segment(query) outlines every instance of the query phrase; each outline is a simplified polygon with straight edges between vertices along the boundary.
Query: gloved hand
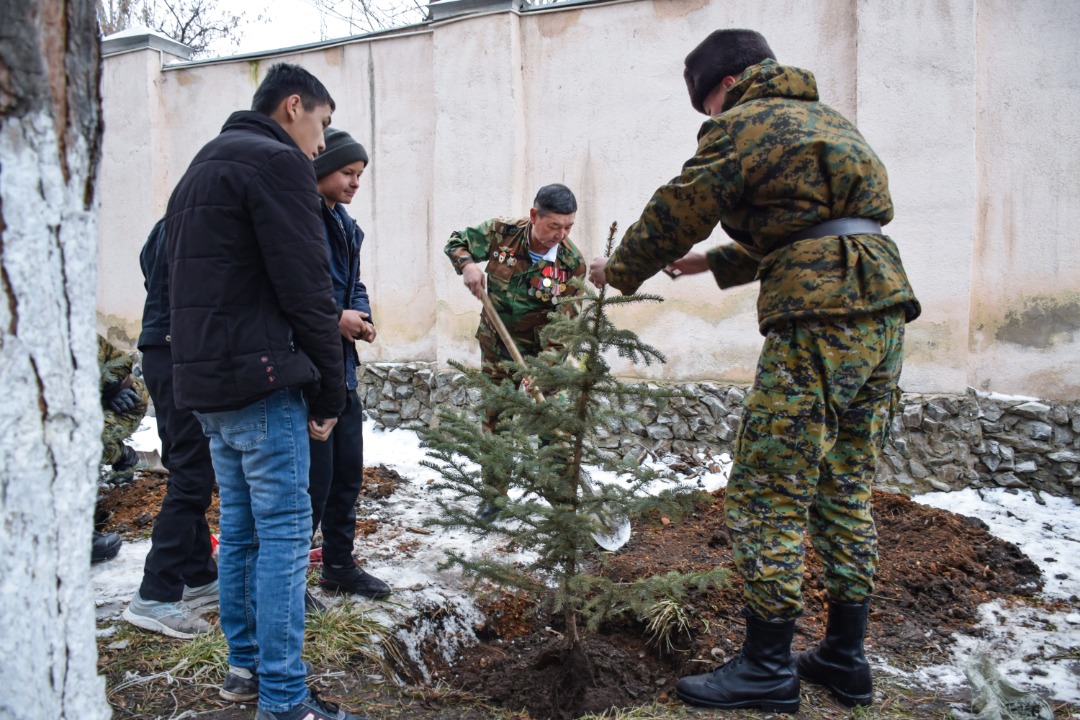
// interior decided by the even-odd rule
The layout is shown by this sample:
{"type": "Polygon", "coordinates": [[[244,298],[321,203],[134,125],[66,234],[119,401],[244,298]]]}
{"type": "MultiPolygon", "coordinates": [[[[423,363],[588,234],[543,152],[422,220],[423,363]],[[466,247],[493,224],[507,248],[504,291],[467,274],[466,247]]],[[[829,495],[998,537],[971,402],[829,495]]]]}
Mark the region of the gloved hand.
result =
{"type": "Polygon", "coordinates": [[[140,395],[132,388],[124,388],[113,397],[108,403],[109,409],[117,413],[124,413],[129,412],[135,408],[140,402],[140,395]]]}

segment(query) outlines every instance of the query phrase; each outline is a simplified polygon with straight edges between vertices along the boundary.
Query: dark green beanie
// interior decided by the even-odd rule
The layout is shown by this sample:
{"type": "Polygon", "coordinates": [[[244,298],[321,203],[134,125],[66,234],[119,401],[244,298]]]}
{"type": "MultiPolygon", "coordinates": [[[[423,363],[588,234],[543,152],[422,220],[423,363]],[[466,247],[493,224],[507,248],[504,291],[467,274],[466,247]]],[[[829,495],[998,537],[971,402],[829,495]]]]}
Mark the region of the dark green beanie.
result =
{"type": "Polygon", "coordinates": [[[369,162],[369,157],[364,147],[353,139],[347,132],[334,128],[328,128],[324,134],[325,149],[314,159],[314,168],[318,180],[345,166],[359,161],[365,163],[365,167],[369,162]]]}

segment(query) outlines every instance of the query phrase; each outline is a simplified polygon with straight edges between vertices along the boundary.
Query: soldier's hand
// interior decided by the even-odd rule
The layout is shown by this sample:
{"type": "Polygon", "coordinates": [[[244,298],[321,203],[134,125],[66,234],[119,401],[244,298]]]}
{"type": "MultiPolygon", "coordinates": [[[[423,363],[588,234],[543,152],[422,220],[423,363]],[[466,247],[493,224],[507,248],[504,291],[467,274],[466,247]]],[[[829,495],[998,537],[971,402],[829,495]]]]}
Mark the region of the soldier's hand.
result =
{"type": "Polygon", "coordinates": [[[696,252],[690,252],[682,258],[670,264],[663,269],[665,273],[674,280],[683,275],[698,274],[709,270],[707,258],[704,253],[696,252]]]}
{"type": "Polygon", "coordinates": [[[126,388],[117,393],[108,403],[109,409],[116,413],[126,413],[131,411],[139,404],[140,398],[137,392],[132,388],[126,388]]]}
{"type": "Polygon", "coordinates": [[[486,274],[477,263],[469,263],[462,268],[462,273],[464,284],[477,299],[481,299],[486,290],[486,274]]]}
{"type": "Polygon", "coordinates": [[[607,258],[601,256],[593,259],[590,264],[588,275],[589,279],[597,288],[601,288],[605,287],[607,283],[606,276],[606,270],[607,258]]]}

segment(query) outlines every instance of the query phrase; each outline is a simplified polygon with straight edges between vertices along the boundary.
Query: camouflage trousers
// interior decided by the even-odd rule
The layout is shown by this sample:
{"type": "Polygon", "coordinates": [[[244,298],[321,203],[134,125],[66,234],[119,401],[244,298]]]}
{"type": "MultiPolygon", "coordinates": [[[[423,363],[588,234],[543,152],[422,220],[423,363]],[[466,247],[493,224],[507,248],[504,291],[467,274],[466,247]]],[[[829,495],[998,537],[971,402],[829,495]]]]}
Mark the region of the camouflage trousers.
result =
{"type": "Polygon", "coordinates": [[[101,465],[111,465],[120,460],[123,449],[123,441],[134,433],[137,429],[146,413],[149,405],[149,396],[143,381],[136,377],[131,377],[131,386],[139,395],[140,401],[131,411],[123,413],[118,413],[106,408],[104,412],[104,425],[102,433],[103,452],[101,458],[101,465]]]}
{"type": "MultiPolygon", "coordinates": [[[[491,381],[497,384],[513,377],[500,363],[513,360],[501,337],[485,323],[482,323],[477,333],[481,354],[481,370],[491,381]]],[[[485,483],[503,495],[508,491],[509,479],[499,477],[487,467],[481,467],[481,476],[485,483]]],[[[485,414],[482,424],[484,431],[495,433],[502,413],[489,409],[485,414]]],[[[539,354],[540,350],[533,342],[515,338],[519,351],[526,357],[539,354]]],[[[557,442],[556,438],[544,436],[539,438],[541,447],[557,442]]]]}
{"type": "MultiPolygon", "coordinates": [[[[481,371],[493,382],[498,384],[512,377],[511,373],[506,370],[500,363],[512,360],[512,356],[498,333],[484,321],[478,329],[476,336],[478,341],[481,354],[481,371]]],[[[525,340],[514,337],[518,348],[523,356],[533,356],[539,353],[539,348],[533,347],[534,343],[530,340],[525,340]]],[[[499,418],[499,413],[493,411],[485,412],[485,419],[482,425],[486,431],[493,432],[499,418]]]]}
{"type": "Polygon", "coordinates": [[[898,380],[901,371],[905,315],[899,307],[873,314],[837,319],[795,321],[770,329],[760,356],[753,388],[745,400],[725,507],[737,570],[745,581],[744,599],[750,611],[765,620],[789,619],[801,614],[806,530],[824,567],[824,581],[830,598],[856,603],[871,595],[877,564],[877,534],[871,507],[871,488],[877,463],[899,397],[898,380]]]}

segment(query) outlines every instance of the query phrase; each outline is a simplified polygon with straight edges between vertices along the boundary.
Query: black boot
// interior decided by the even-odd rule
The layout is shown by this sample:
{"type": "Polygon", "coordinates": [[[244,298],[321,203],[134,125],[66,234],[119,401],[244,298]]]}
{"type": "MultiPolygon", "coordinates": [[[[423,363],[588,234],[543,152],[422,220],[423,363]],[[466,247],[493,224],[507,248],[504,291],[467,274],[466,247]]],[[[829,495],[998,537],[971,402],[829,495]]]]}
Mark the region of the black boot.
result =
{"type": "Polygon", "coordinates": [[[873,693],[870,667],[865,657],[863,646],[868,616],[869,602],[847,603],[829,600],[828,609],[828,623],[825,637],[817,648],[797,654],[797,669],[801,678],[828,688],[842,704],[848,707],[871,704],[873,693]]]}
{"type": "Polygon", "coordinates": [[[122,544],[122,540],[119,534],[93,531],[92,542],[91,562],[96,563],[110,560],[115,557],[118,553],[122,544]]]}
{"type": "Polygon", "coordinates": [[[725,709],[744,708],[758,708],[767,712],[796,713],[800,708],[800,685],[790,648],[795,626],[794,620],[771,622],[748,615],[746,622],[746,637],[740,655],[721,667],[709,673],[681,678],[676,685],[676,694],[683,700],[691,704],[725,709]]]}
{"type": "Polygon", "coordinates": [[[355,566],[338,566],[325,563],[319,583],[321,587],[327,590],[343,593],[359,594],[374,599],[381,599],[391,594],[392,590],[388,584],[363,570],[355,566]]]}

